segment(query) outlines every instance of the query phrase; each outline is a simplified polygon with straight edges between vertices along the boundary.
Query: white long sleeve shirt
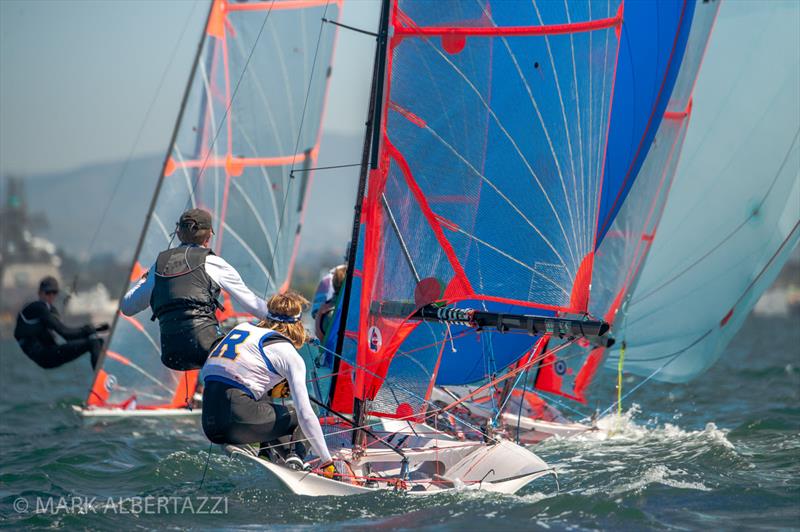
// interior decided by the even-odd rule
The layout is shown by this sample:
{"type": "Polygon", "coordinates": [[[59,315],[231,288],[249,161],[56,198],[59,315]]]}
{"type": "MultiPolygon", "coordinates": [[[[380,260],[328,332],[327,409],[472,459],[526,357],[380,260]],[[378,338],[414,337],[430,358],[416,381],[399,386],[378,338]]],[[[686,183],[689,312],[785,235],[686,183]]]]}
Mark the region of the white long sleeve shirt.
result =
{"type": "Polygon", "coordinates": [[[324,463],[331,459],[319,421],[311,405],[306,385],[306,368],[304,360],[291,343],[282,341],[263,346],[264,341],[277,334],[270,329],[257,327],[247,323],[242,323],[229,332],[211,354],[202,370],[201,379],[221,381],[242,389],[256,401],[262,399],[266,393],[285,378],[289,386],[300,427],[317,455],[324,463]]]}
{"type": "MultiPolygon", "coordinates": [[[[236,301],[243,311],[247,312],[260,319],[266,316],[267,310],[267,305],[265,301],[254,294],[244,283],[239,273],[228,263],[223,258],[210,254],[206,257],[204,268],[209,277],[214,281],[236,301]]],[[[152,292],[155,285],[155,262],[148,271],[144,278],[140,279],[124,296],[120,305],[120,311],[127,316],[131,316],[149,307],[152,292]]]]}

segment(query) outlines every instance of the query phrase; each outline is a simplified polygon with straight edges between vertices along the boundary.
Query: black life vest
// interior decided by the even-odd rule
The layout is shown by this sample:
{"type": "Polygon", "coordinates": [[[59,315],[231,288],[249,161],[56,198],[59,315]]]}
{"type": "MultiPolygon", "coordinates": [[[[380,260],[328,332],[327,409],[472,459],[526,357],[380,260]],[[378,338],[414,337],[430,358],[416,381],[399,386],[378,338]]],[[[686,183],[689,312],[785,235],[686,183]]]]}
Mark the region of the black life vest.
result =
{"type": "Polygon", "coordinates": [[[154,319],[158,318],[163,330],[164,323],[201,319],[216,321],[215,310],[222,307],[219,302],[220,286],[206,274],[204,266],[207,256],[214,253],[208,248],[184,245],[161,252],[156,261],[154,286],[150,301],[154,319]]]}

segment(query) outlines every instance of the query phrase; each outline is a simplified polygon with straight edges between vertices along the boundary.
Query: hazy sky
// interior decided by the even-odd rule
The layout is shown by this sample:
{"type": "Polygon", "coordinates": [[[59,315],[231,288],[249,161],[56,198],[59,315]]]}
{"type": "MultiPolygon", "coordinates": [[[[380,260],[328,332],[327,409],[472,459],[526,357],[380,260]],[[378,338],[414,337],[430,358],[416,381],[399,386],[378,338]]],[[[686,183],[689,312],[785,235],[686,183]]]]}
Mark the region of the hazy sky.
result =
{"type": "MultiPolygon", "coordinates": [[[[209,6],[209,0],[126,0],[102,1],[0,0],[0,175],[24,175],[68,169],[97,162],[123,160],[130,156],[165,153],[209,6]]],[[[328,131],[356,133],[362,130],[373,50],[371,38],[343,30],[337,43],[337,56],[348,60],[336,62],[325,126],[328,131]]],[[[347,0],[340,20],[352,25],[375,29],[379,4],[372,0],[347,0]]]]}

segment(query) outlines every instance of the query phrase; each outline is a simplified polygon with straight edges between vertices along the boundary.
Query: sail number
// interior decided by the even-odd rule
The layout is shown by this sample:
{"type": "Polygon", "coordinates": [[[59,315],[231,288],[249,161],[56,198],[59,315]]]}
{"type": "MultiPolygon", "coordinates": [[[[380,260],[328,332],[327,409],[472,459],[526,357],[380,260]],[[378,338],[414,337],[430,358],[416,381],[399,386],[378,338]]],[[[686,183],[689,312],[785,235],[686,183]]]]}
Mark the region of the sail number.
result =
{"type": "Polygon", "coordinates": [[[209,358],[214,357],[221,357],[233,360],[239,355],[238,348],[246,339],[251,334],[247,331],[243,331],[234,329],[224,337],[209,355],[209,358]]]}

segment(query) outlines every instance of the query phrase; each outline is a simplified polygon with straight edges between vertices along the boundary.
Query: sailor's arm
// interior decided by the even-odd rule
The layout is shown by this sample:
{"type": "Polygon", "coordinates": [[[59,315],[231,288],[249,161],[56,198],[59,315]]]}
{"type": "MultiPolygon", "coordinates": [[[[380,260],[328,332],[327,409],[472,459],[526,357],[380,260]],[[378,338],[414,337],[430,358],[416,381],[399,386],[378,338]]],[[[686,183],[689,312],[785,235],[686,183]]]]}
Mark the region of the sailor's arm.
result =
{"type": "Polygon", "coordinates": [[[306,373],[305,363],[297,351],[289,344],[274,344],[276,351],[280,350],[280,364],[276,364],[277,368],[287,379],[300,426],[304,434],[309,441],[314,451],[323,463],[330,461],[331,457],[318,419],[312,407],[309,399],[305,381],[306,373]]]}
{"type": "Polygon", "coordinates": [[[155,277],[151,272],[155,269],[154,265],[124,296],[120,304],[120,311],[127,316],[132,316],[141,311],[146,309],[149,305],[152,292],[155,282],[155,277]]]}
{"type": "Polygon", "coordinates": [[[262,318],[266,316],[267,312],[267,305],[265,301],[257,296],[246,286],[237,270],[219,256],[213,255],[209,255],[206,260],[205,267],[207,274],[241,306],[243,310],[258,318],[262,318]]]}
{"type": "Polygon", "coordinates": [[[87,325],[80,327],[70,327],[62,323],[56,312],[48,311],[40,317],[47,328],[54,331],[66,340],[72,340],[81,339],[86,337],[94,332],[94,327],[87,325]]]}

